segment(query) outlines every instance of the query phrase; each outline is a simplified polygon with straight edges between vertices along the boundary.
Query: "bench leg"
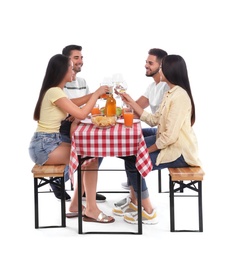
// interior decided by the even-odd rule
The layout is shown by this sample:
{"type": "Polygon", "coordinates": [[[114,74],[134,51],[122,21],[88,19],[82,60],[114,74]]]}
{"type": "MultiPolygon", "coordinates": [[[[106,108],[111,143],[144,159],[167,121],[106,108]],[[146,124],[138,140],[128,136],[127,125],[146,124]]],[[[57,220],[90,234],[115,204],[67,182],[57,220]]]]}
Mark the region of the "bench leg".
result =
{"type": "Polygon", "coordinates": [[[162,192],[162,188],[161,175],[161,170],[158,170],[158,192],[161,193],[162,192]]]}
{"type": "Polygon", "coordinates": [[[174,187],[170,174],[169,176],[169,183],[170,199],[170,231],[173,232],[175,231],[175,219],[174,204],[174,187]]]}
{"type": "Polygon", "coordinates": [[[203,232],[203,220],[202,205],[202,182],[200,181],[198,181],[198,204],[199,220],[199,232],[203,232]]]}
{"type": "MultiPolygon", "coordinates": [[[[203,222],[202,203],[202,181],[197,181],[196,183],[198,184],[198,188],[197,190],[193,190],[195,191],[199,194],[197,194],[198,200],[198,204],[199,230],[176,230],[175,227],[175,216],[174,201],[175,197],[174,192],[174,181],[172,181],[170,174],[169,176],[169,181],[170,199],[170,231],[173,232],[181,231],[188,232],[203,232],[203,222]]],[[[191,187],[186,185],[188,184],[184,184],[187,186],[183,187],[184,181],[180,182],[180,191],[182,188],[182,193],[184,188],[189,188],[191,187]]],[[[184,195],[180,195],[177,197],[184,197],[184,195]]],[[[190,197],[194,195],[188,195],[190,197]]]]}
{"type": "MultiPolygon", "coordinates": [[[[52,181],[52,179],[51,178],[49,182],[48,179],[45,183],[39,184],[38,185],[38,180],[41,178],[34,178],[34,205],[35,223],[35,227],[36,229],[41,228],[45,228],[62,227],[66,227],[66,219],[65,198],[65,186],[64,177],[62,177],[61,180],[61,220],[61,225],[49,226],[39,226],[39,192],[40,194],[39,189],[40,187],[51,183],[52,181]]],[[[42,177],[41,180],[44,180],[42,177]]]]}
{"type": "Polygon", "coordinates": [[[38,207],[38,182],[37,178],[34,178],[34,206],[35,222],[35,227],[36,229],[39,228],[39,218],[38,214],[39,216],[38,207]]]}
{"type": "Polygon", "coordinates": [[[62,227],[66,227],[66,223],[65,208],[65,186],[64,177],[62,177],[61,180],[61,225],[62,227]]]}

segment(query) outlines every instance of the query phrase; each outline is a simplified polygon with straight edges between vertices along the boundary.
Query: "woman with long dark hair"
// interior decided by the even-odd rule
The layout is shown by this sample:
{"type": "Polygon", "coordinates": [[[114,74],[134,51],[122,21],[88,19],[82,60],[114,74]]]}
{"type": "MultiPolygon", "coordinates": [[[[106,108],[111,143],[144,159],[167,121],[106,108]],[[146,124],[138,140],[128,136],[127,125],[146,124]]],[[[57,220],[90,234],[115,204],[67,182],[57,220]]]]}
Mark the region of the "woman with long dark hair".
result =
{"type": "MultiPolygon", "coordinates": [[[[160,77],[161,81],[166,82],[170,89],[165,94],[158,110],[153,114],[143,110],[127,93],[121,94],[122,100],[128,105],[133,108],[135,113],[139,115],[141,120],[152,126],[157,126],[157,130],[156,135],[145,137],[145,141],[148,149],[153,166],[153,170],[163,169],[170,167],[175,168],[193,166],[200,166],[200,161],[198,158],[197,140],[192,127],[195,122],[195,107],[193,97],[191,91],[186,64],[183,58],[178,55],[168,55],[163,58],[160,70],[160,77]]],[[[132,223],[137,223],[138,216],[137,215],[137,174],[141,174],[137,171],[134,175],[135,163],[135,156],[124,157],[127,176],[131,185],[130,200],[124,200],[124,203],[116,204],[112,212],[123,212],[125,221],[132,223]]],[[[147,186],[144,177],[142,180],[142,190],[141,194],[143,211],[142,211],[143,223],[154,224],[158,222],[157,218],[157,214],[151,203],[147,186]]]]}
{"type": "MultiPolygon", "coordinates": [[[[62,142],[61,135],[59,131],[61,123],[66,117],[69,114],[80,120],[85,119],[88,115],[99,97],[108,91],[108,86],[102,86],[93,93],[76,99],[69,99],[63,90],[66,83],[72,81],[73,71],[73,64],[71,59],[61,54],[57,54],[52,57],[49,62],[46,71],[38,99],[34,112],[34,118],[37,122],[37,128],[30,143],[29,152],[31,158],[33,162],[39,165],[60,164],[69,164],[71,145],[70,143],[62,142]]],[[[114,221],[114,218],[107,216],[102,212],[101,212],[96,203],[96,191],[98,172],[96,171],[91,171],[91,174],[84,173],[83,176],[84,186],[86,194],[86,207],[84,210],[87,217],[100,223],[109,223],[114,221]]],[[[77,201],[77,185],[69,208],[78,208],[77,201]]],[[[89,170],[98,168],[98,160],[93,160],[95,161],[85,167],[89,170]]]]}

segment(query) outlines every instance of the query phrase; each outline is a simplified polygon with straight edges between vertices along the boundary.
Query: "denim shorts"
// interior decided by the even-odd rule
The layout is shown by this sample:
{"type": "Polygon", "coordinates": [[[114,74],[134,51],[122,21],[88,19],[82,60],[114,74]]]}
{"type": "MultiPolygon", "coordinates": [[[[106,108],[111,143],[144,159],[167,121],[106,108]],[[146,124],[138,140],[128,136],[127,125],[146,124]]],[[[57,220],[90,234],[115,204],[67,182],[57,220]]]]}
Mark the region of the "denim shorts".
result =
{"type": "Polygon", "coordinates": [[[39,165],[43,165],[48,159],[51,152],[59,146],[62,142],[60,133],[49,133],[39,132],[35,132],[31,140],[29,147],[29,154],[33,162],[39,165]]]}

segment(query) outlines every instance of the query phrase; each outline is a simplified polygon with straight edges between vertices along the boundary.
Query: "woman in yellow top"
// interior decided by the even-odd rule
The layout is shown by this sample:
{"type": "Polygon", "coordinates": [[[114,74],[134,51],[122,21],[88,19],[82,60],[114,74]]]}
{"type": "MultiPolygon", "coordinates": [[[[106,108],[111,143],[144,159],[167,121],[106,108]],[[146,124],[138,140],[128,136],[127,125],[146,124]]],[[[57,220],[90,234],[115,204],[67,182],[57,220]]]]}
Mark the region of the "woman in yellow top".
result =
{"type": "MultiPolygon", "coordinates": [[[[135,113],[139,115],[141,120],[152,126],[157,126],[157,131],[156,135],[145,137],[145,141],[148,149],[153,166],[153,170],[163,169],[170,167],[177,167],[200,166],[200,161],[198,155],[197,140],[192,127],[195,122],[195,107],[188,77],[187,68],[184,59],[178,55],[168,55],[163,58],[160,70],[160,77],[161,81],[166,82],[170,89],[164,95],[161,105],[154,115],[145,111],[126,93],[121,94],[123,101],[134,109],[135,113]]],[[[134,175],[135,161],[135,156],[124,158],[127,176],[131,184],[131,190],[130,197],[115,205],[113,212],[124,216],[125,221],[132,223],[137,223],[137,201],[136,197],[137,193],[137,179],[136,174],[141,174],[137,171],[134,175]]],[[[143,223],[152,224],[158,223],[156,211],[151,204],[147,187],[144,177],[142,180],[142,204],[143,210],[142,215],[143,219],[143,223]]]]}
{"type": "MultiPolygon", "coordinates": [[[[61,136],[59,131],[61,123],[66,117],[69,114],[80,120],[85,119],[88,115],[99,97],[109,91],[107,86],[102,86],[93,93],[76,99],[69,99],[63,90],[66,83],[72,81],[73,73],[73,64],[71,59],[61,54],[57,54],[51,58],[48,64],[38,99],[34,112],[34,118],[37,122],[37,128],[30,143],[29,150],[30,156],[34,163],[41,165],[58,164],[69,164],[71,145],[61,140],[61,136]]],[[[106,223],[113,222],[114,218],[107,216],[101,212],[96,203],[96,191],[98,171],[91,171],[91,174],[84,174],[83,178],[86,195],[86,205],[85,214],[91,219],[101,223],[106,223]]],[[[77,210],[77,189],[76,187],[70,207],[75,207],[77,210]]],[[[98,161],[96,160],[87,167],[89,169],[98,169],[98,161]]]]}

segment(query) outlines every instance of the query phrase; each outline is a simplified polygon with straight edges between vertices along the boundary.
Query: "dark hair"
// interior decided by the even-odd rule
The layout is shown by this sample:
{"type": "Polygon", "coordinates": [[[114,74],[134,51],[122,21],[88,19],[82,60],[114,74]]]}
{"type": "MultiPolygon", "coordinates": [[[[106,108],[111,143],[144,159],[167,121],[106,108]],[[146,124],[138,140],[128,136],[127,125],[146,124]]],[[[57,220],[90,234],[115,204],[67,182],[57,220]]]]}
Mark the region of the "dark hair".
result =
{"type": "Polygon", "coordinates": [[[70,56],[72,51],[75,50],[82,51],[82,46],[76,45],[69,45],[65,47],[64,47],[62,51],[62,54],[68,57],[70,56]]]}
{"type": "Polygon", "coordinates": [[[53,87],[54,87],[58,86],[61,81],[62,81],[68,70],[69,64],[69,60],[70,60],[67,56],[60,54],[56,54],[58,55],[55,55],[49,60],[43,81],[39,96],[34,112],[34,120],[38,121],[40,117],[40,113],[41,105],[43,98],[47,90],[53,87]]]}
{"type": "Polygon", "coordinates": [[[158,61],[160,65],[162,60],[167,54],[167,52],[161,49],[157,48],[153,48],[149,50],[148,54],[151,55],[155,56],[157,57],[157,61],[158,61]]]}
{"type": "Polygon", "coordinates": [[[168,55],[163,58],[162,63],[162,71],[166,79],[171,83],[175,85],[177,85],[183,88],[188,94],[190,98],[192,106],[191,124],[192,126],[195,122],[195,107],[192,94],[191,91],[190,84],[188,76],[187,68],[186,64],[184,60],[181,56],[177,55],[168,55]]]}

